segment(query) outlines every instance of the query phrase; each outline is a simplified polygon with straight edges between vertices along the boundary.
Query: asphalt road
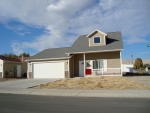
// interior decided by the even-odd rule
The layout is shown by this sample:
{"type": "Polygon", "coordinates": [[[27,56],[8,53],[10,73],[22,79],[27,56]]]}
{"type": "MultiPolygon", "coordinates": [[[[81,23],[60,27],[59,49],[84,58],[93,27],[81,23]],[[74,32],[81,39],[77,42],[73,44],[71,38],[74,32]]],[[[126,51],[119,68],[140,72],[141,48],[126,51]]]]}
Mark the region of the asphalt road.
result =
{"type": "Polygon", "coordinates": [[[0,113],[150,113],[150,99],[148,98],[138,99],[140,98],[95,98],[75,97],[62,97],[42,96],[24,95],[4,94],[0,94],[0,113]]]}

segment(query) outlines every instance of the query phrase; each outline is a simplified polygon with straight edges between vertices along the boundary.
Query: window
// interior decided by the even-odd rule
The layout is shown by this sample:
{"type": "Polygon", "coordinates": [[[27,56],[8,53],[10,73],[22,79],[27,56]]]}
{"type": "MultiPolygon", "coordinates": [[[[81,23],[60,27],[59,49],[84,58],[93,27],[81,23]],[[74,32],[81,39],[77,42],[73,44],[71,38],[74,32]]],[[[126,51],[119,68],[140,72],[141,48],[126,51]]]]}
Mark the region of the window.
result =
{"type": "Polygon", "coordinates": [[[94,44],[100,43],[100,37],[94,37],[94,44]]]}
{"type": "Polygon", "coordinates": [[[104,60],[93,60],[93,70],[100,70],[100,69],[104,68],[104,60]]]}
{"type": "Polygon", "coordinates": [[[107,71],[107,59],[98,59],[94,60],[91,60],[92,70],[93,71],[102,71],[102,67],[103,69],[103,71],[107,71]]]}

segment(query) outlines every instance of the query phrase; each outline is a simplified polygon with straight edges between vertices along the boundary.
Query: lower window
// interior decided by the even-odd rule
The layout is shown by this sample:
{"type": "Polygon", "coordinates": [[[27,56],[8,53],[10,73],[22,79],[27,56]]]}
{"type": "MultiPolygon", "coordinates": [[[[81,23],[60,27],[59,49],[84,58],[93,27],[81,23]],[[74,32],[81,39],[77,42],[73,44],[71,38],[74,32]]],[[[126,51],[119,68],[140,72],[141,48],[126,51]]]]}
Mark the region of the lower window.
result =
{"type": "Polygon", "coordinates": [[[103,71],[107,71],[107,60],[97,59],[99,60],[93,60],[92,63],[92,67],[93,71],[101,71],[103,68],[103,71]]]}

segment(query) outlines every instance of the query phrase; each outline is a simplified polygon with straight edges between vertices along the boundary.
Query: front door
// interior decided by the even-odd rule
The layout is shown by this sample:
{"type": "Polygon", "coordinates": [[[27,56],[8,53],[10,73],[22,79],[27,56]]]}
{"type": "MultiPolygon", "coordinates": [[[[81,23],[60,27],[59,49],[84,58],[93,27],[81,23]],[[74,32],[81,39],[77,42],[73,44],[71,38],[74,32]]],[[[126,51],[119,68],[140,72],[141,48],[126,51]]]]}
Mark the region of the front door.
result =
{"type": "MultiPolygon", "coordinates": [[[[84,77],[84,61],[79,61],[79,77],[84,77]]],[[[85,63],[85,67],[86,69],[86,65],[85,63]]]]}

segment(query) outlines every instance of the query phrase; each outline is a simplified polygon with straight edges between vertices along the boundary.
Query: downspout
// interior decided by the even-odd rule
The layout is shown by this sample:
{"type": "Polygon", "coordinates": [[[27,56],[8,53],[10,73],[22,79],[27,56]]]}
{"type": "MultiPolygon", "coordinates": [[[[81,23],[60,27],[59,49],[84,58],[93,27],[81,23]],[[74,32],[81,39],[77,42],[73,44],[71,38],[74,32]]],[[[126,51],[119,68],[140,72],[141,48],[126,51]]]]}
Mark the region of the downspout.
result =
{"type": "Polygon", "coordinates": [[[85,76],[85,53],[83,54],[84,64],[84,78],[85,76]]]}

